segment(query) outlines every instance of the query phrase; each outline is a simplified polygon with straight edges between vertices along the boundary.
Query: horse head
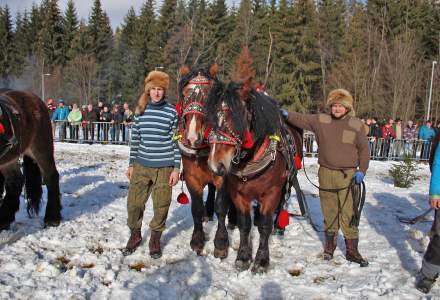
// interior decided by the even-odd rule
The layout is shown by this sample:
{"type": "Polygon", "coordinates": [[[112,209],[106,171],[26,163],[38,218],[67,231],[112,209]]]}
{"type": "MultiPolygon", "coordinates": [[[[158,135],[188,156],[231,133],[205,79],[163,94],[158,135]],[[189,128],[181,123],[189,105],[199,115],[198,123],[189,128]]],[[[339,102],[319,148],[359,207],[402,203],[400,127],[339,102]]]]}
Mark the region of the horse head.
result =
{"type": "Polygon", "coordinates": [[[226,85],[220,83],[215,85],[212,89],[209,96],[207,104],[207,114],[208,118],[207,122],[212,128],[208,138],[210,146],[210,150],[208,158],[208,165],[213,172],[217,175],[222,176],[226,175],[230,172],[233,165],[237,165],[252,157],[255,151],[263,142],[265,138],[273,135],[280,131],[280,116],[276,102],[271,98],[254,90],[252,78],[248,78],[247,80],[239,82],[233,81],[226,85]]]}
{"type": "Polygon", "coordinates": [[[179,83],[179,88],[180,100],[176,108],[179,116],[179,124],[182,136],[182,143],[186,146],[193,149],[198,149],[206,146],[204,142],[207,135],[205,133],[207,130],[204,123],[205,112],[204,108],[210,89],[217,80],[218,64],[214,64],[206,68],[196,68],[192,71],[186,66],[181,67],[180,72],[182,78],[179,83]]]}

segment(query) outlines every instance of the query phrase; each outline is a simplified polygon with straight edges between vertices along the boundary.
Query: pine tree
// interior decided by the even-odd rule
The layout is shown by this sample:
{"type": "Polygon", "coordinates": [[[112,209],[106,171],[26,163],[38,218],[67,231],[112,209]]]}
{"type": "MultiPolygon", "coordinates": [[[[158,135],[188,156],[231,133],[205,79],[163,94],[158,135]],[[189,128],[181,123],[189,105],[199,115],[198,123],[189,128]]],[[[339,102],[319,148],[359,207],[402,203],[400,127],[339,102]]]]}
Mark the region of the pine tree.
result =
{"type": "Polygon", "coordinates": [[[113,55],[113,34],[107,14],[102,10],[101,1],[99,0],[95,0],[93,5],[91,14],[89,18],[88,31],[91,41],[91,50],[94,54],[94,56],[98,65],[98,90],[96,96],[100,99],[109,99],[113,93],[112,86],[113,80],[111,79],[112,69],[111,59],[113,55]]]}
{"type": "Polygon", "coordinates": [[[120,86],[121,95],[124,100],[134,103],[138,96],[143,82],[143,66],[142,61],[143,61],[141,49],[138,46],[137,39],[138,41],[138,27],[137,29],[138,22],[137,17],[133,8],[130,9],[125,17],[120,33],[120,36],[118,42],[118,66],[116,66],[116,73],[118,74],[120,86]]]}
{"type": "Polygon", "coordinates": [[[288,107],[293,110],[305,112],[312,108],[312,100],[317,93],[320,76],[319,56],[317,52],[316,43],[316,22],[315,7],[313,1],[309,0],[298,0],[285,14],[282,10],[285,3],[281,2],[279,19],[281,20],[278,35],[280,51],[277,69],[280,87],[277,97],[283,105],[288,107]]]}
{"type": "Polygon", "coordinates": [[[5,6],[4,8],[0,7],[0,86],[9,86],[10,81],[14,66],[13,63],[15,59],[14,54],[14,38],[12,30],[12,22],[9,7],[5,6]]]}
{"type": "Polygon", "coordinates": [[[138,19],[138,27],[137,25],[138,36],[137,40],[138,46],[137,46],[141,51],[140,55],[142,59],[142,63],[141,64],[143,68],[142,73],[144,76],[150,71],[160,64],[161,59],[161,55],[159,43],[159,39],[157,31],[157,21],[155,17],[154,10],[155,3],[154,0],[146,0],[142,6],[140,15],[138,19]]]}
{"type": "Polygon", "coordinates": [[[320,0],[318,3],[318,24],[319,28],[318,37],[318,45],[320,54],[320,58],[322,82],[322,97],[324,100],[328,92],[326,86],[327,74],[332,66],[339,58],[341,54],[341,48],[344,36],[345,26],[344,18],[346,12],[344,0],[320,0]]]}
{"type": "Polygon", "coordinates": [[[41,7],[41,11],[43,11],[42,18],[42,28],[39,33],[38,46],[38,51],[43,61],[43,67],[48,67],[50,71],[56,66],[64,65],[63,44],[63,39],[64,33],[63,26],[63,22],[58,5],[58,0],[44,0],[41,7]]]}
{"type": "Polygon", "coordinates": [[[64,49],[65,61],[69,61],[73,59],[76,54],[73,50],[73,42],[75,37],[78,33],[79,24],[75,6],[73,0],[69,0],[68,2],[63,24],[64,30],[64,49]]]}
{"type": "Polygon", "coordinates": [[[16,47],[16,52],[14,74],[15,76],[19,76],[23,72],[24,68],[27,64],[29,59],[32,54],[32,44],[34,39],[31,35],[31,26],[28,12],[26,11],[22,14],[18,11],[16,18],[16,27],[14,39],[14,43],[16,47]]]}
{"type": "MultiPolygon", "coordinates": [[[[162,5],[160,9],[160,13],[158,21],[158,44],[161,51],[164,51],[169,39],[173,33],[175,29],[175,16],[177,5],[177,0],[164,0],[162,5]]],[[[162,52],[162,58],[160,63],[163,63],[165,61],[164,52],[162,52]]]]}

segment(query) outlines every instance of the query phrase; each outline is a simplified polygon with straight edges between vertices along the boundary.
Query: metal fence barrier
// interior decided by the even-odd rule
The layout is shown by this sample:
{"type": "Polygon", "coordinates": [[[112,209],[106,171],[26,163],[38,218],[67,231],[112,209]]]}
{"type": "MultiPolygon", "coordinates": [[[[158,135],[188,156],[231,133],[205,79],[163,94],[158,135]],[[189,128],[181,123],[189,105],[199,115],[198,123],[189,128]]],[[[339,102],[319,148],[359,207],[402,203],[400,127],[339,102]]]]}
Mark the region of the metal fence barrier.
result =
{"type": "Polygon", "coordinates": [[[117,124],[110,122],[94,122],[90,123],[84,122],[80,124],[76,124],[65,121],[52,121],[52,127],[54,140],[60,142],[84,143],[119,144],[129,144],[131,132],[131,124],[117,124]]]}
{"type": "MultiPolygon", "coordinates": [[[[406,155],[411,159],[421,161],[428,161],[431,148],[431,141],[421,140],[420,139],[410,140],[376,138],[370,137],[368,141],[370,152],[370,158],[376,160],[403,160],[406,155]]],[[[303,150],[306,156],[312,157],[317,156],[319,150],[313,133],[307,133],[304,134],[304,145],[303,150]]]]}
{"type": "MultiPolygon", "coordinates": [[[[91,144],[95,143],[110,144],[128,145],[130,141],[131,131],[131,124],[117,124],[109,122],[96,122],[88,123],[84,122],[74,125],[67,121],[52,121],[54,140],[58,142],[87,143],[91,144]]],[[[429,157],[432,142],[423,140],[405,140],[374,138],[368,138],[368,142],[370,150],[370,158],[376,160],[402,160],[407,154],[412,160],[427,161],[429,157]]],[[[304,132],[303,149],[305,156],[316,157],[319,152],[314,133],[304,132]]]]}

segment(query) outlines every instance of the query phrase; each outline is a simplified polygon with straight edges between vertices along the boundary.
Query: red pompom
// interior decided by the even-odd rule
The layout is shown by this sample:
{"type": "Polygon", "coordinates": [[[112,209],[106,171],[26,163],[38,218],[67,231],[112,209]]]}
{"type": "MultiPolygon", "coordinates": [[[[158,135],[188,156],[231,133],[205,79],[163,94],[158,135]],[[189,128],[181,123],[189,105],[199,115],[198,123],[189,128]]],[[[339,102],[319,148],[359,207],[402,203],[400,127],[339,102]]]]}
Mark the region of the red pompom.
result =
{"type": "Polygon", "coordinates": [[[0,124],[0,135],[5,134],[5,129],[3,124],[1,122],[0,124]]]}
{"type": "Polygon", "coordinates": [[[300,170],[302,167],[302,162],[300,156],[299,157],[298,153],[295,153],[294,158],[295,169],[298,170],[300,170]]]}
{"type": "Polygon", "coordinates": [[[211,131],[213,130],[211,129],[213,128],[209,127],[205,129],[204,134],[204,139],[207,140],[211,131]]]}
{"type": "Polygon", "coordinates": [[[178,117],[180,117],[182,113],[181,103],[179,101],[176,105],[176,107],[175,107],[178,117]]]}
{"type": "Polygon", "coordinates": [[[253,146],[253,142],[252,137],[249,131],[245,129],[244,136],[242,144],[242,147],[245,149],[251,149],[253,146]]]}
{"type": "Polygon", "coordinates": [[[182,192],[178,195],[177,200],[177,202],[180,204],[185,205],[189,203],[189,199],[187,195],[183,192],[182,192]]]}
{"type": "Polygon", "coordinates": [[[278,220],[278,226],[280,229],[284,229],[288,224],[289,226],[289,215],[286,209],[282,209],[279,215],[278,220]]]}

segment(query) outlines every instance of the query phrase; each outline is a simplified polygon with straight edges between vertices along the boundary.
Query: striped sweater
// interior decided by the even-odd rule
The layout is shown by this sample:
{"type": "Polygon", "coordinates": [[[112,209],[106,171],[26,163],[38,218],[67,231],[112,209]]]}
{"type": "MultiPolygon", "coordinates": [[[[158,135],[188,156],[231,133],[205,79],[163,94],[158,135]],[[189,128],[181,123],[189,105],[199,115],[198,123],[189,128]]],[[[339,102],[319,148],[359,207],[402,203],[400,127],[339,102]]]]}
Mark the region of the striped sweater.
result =
{"type": "Polygon", "coordinates": [[[174,131],[177,125],[177,114],[175,108],[164,100],[159,101],[161,102],[154,103],[150,101],[143,115],[135,115],[132,130],[130,149],[130,166],[134,163],[138,163],[146,167],[156,168],[165,167],[173,167],[180,170],[180,163],[181,157],[180,152],[176,144],[173,140],[174,131]]]}

